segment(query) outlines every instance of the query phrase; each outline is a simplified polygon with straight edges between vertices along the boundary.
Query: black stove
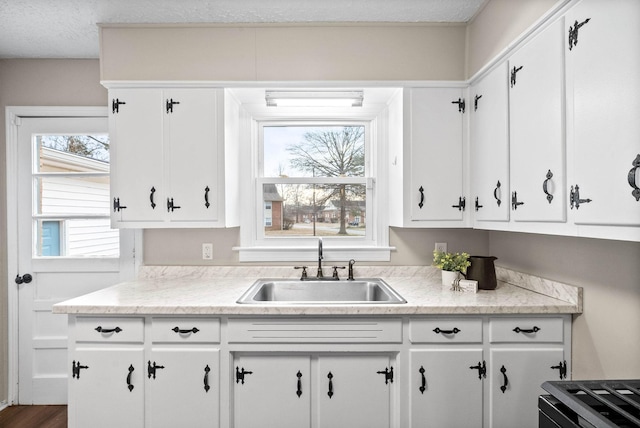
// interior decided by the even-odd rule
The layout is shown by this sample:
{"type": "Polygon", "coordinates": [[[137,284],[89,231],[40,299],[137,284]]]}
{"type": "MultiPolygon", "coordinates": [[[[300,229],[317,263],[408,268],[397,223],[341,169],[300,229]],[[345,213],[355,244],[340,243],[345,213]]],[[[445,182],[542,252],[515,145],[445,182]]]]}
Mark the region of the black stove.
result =
{"type": "Polygon", "coordinates": [[[584,427],[588,428],[635,427],[640,427],[640,380],[590,380],[586,381],[546,381],[541,387],[551,394],[539,396],[539,428],[569,428],[584,427]]]}

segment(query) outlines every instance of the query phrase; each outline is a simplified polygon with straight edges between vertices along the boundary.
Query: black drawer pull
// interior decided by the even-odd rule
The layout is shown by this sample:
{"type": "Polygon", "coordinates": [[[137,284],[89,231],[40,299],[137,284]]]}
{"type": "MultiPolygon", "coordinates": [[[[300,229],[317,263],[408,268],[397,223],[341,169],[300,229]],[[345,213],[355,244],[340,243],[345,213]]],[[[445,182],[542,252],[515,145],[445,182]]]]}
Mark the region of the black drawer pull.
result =
{"type": "Polygon", "coordinates": [[[503,384],[504,385],[500,386],[500,391],[501,389],[502,393],[506,393],[505,392],[509,383],[508,378],[506,374],[507,369],[503,365],[500,370],[503,376],[503,384]]]}
{"type": "Polygon", "coordinates": [[[195,333],[194,334],[200,331],[198,328],[194,327],[190,329],[181,329],[177,326],[172,329],[170,329],[176,333],[181,334],[195,333]]]}
{"type": "Polygon", "coordinates": [[[551,203],[553,199],[553,195],[548,192],[548,184],[549,180],[553,177],[553,173],[549,169],[547,175],[546,173],[546,178],[543,182],[542,188],[548,202],[551,203]]]}
{"type": "Polygon", "coordinates": [[[208,392],[210,390],[209,381],[209,377],[210,367],[207,365],[204,369],[204,388],[205,392],[208,392]]]}
{"type": "Polygon", "coordinates": [[[449,335],[454,334],[454,335],[462,331],[456,327],[455,327],[451,330],[441,330],[441,329],[437,327],[433,330],[436,334],[440,334],[449,335]]]}
{"type": "Polygon", "coordinates": [[[521,333],[528,334],[536,333],[541,330],[539,327],[535,326],[531,329],[522,329],[519,327],[514,328],[513,331],[517,333],[521,333]]]}
{"type": "Polygon", "coordinates": [[[119,327],[117,327],[109,329],[99,326],[94,329],[97,331],[104,334],[114,333],[119,333],[122,331],[124,331],[119,327]]]}
{"type": "Polygon", "coordinates": [[[297,386],[296,395],[300,398],[302,394],[302,383],[301,381],[302,375],[300,371],[298,371],[296,375],[297,377],[297,386]]]}
{"type": "Polygon", "coordinates": [[[419,372],[421,375],[421,385],[419,388],[420,391],[423,395],[426,389],[426,378],[424,374],[425,372],[425,370],[423,366],[421,366],[419,370],[419,372]]]}
{"type": "Polygon", "coordinates": [[[424,205],[424,201],[425,197],[424,194],[424,190],[423,186],[419,186],[421,187],[418,189],[420,193],[420,201],[418,205],[420,209],[422,209],[424,205]]]}
{"type": "Polygon", "coordinates": [[[134,370],[134,368],[132,364],[131,364],[128,369],[128,374],[126,380],[127,386],[130,392],[134,389],[134,385],[131,383],[131,379],[132,373],[134,370]]]}

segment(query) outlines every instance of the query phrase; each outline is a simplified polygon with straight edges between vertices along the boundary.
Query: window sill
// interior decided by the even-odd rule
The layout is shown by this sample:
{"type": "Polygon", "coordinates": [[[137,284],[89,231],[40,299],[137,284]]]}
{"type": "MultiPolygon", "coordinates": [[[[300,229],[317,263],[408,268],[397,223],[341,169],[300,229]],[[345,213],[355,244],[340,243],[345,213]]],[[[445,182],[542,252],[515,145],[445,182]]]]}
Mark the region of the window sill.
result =
{"type": "MultiPolygon", "coordinates": [[[[317,247],[295,247],[289,246],[287,247],[234,247],[233,251],[239,251],[239,262],[307,262],[317,261],[318,250],[317,247]]],[[[326,244],[323,250],[323,261],[329,262],[333,261],[346,262],[351,259],[355,259],[359,261],[390,261],[390,253],[396,249],[395,247],[369,247],[355,246],[327,247],[326,244]]]]}

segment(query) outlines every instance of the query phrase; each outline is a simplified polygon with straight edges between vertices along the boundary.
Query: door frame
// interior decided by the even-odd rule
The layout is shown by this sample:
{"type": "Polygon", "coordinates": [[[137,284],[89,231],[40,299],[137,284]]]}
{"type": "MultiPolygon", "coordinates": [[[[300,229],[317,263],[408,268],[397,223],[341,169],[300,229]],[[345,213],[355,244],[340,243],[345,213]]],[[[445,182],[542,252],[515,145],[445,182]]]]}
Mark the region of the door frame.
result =
{"type": "MultiPolygon", "coordinates": [[[[62,118],[81,117],[108,117],[108,107],[56,106],[7,106],[5,112],[6,146],[6,214],[7,228],[6,233],[7,241],[7,289],[8,377],[7,405],[12,405],[18,402],[19,382],[19,321],[18,289],[15,285],[15,277],[20,274],[18,253],[9,249],[18,247],[18,222],[17,203],[9,203],[18,200],[18,128],[22,118],[37,117],[58,117],[62,118]]],[[[142,230],[136,230],[134,237],[134,249],[135,257],[131,272],[127,272],[131,277],[135,276],[142,261],[142,230]]]]}

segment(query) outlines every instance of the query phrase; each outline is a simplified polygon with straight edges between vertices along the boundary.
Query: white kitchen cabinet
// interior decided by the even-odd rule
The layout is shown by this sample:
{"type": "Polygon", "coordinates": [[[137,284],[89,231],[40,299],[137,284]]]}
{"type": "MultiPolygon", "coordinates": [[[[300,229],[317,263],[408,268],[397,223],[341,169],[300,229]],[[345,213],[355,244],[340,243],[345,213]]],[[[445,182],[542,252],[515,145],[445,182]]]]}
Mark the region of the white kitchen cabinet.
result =
{"type": "Polygon", "coordinates": [[[509,59],[509,107],[511,196],[509,201],[512,209],[512,219],[516,221],[566,222],[565,147],[563,72],[563,20],[558,20],[546,28],[514,53],[509,59]]]}
{"type": "Polygon", "coordinates": [[[410,388],[411,428],[430,427],[466,427],[470,428],[483,426],[483,393],[485,364],[484,363],[482,347],[462,348],[448,346],[437,349],[421,350],[412,350],[410,356],[410,388]]]}
{"type": "Polygon", "coordinates": [[[284,355],[271,356],[267,355],[241,355],[235,357],[233,362],[235,377],[233,388],[234,400],[233,422],[232,426],[236,428],[251,428],[255,427],[274,428],[302,428],[311,426],[311,393],[310,356],[284,355]]]}
{"type": "Polygon", "coordinates": [[[508,221],[510,212],[509,141],[508,82],[508,65],[505,61],[472,86],[470,94],[472,104],[469,108],[471,121],[471,157],[470,155],[472,194],[474,199],[468,208],[475,210],[474,221],[508,221]]]}
{"type": "Polygon", "coordinates": [[[636,190],[640,185],[640,119],[640,80],[637,75],[640,68],[640,32],[637,21],[640,14],[640,2],[633,0],[620,0],[612,3],[595,0],[583,0],[566,13],[564,33],[567,74],[567,97],[569,148],[571,149],[569,183],[572,194],[570,204],[575,223],[582,225],[640,226],[640,191],[636,190]]]}
{"type": "Polygon", "coordinates": [[[463,140],[464,136],[465,113],[468,109],[463,88],[406,88],[403,93],[403,134],[402,141],[394,140],[393,143],[402,146],[391,148],[390,152],[395,160],[394,167],[400,165],[402,178],[396,177],[391,179],[392,192],[402,192],[402,197],[393,196],[401,201],[401,207],[396,204],[390,204],[391,213],[390,220],[392,226],[415,227],[452,227],[465,225],[466,218],[465,211],[469,209],[464,190],[464,179],[463,168],[465,157],[463,140]]]}
{"type": "Polygon", "coordinates": [[[109,127],[112,145],[112,222],[115,227],[155,227],[216,226],[224,222],[224,145],[223,118],[223,90],[210,88],[176,88],[168,89],[144,88],[110,89],[111,106],[109,127]]]}
{"type": "Polygon", "coordinates": [[[321,428],[386,428],[391,427],[390,410],[391,390],[394,386],[394,376],[393,369],[389,356],[385,355],[331,355],[327,356],[321,355],[318,359],[317,367],[318,383],[315,389],[317,393],[317,413],[318,421],[317,426],[321,428]]]}
{"type": "Polygon", "coordinates": [[[182,346],[178,348],[154,348],[148,356],[146,363],[146,403],[145,407],[147,426],[152,428],[186,426],[195,428],[202,427],[215,428],[219,426],[219,350],[214,348],[203,348],[195,349],[182,346]]]}

